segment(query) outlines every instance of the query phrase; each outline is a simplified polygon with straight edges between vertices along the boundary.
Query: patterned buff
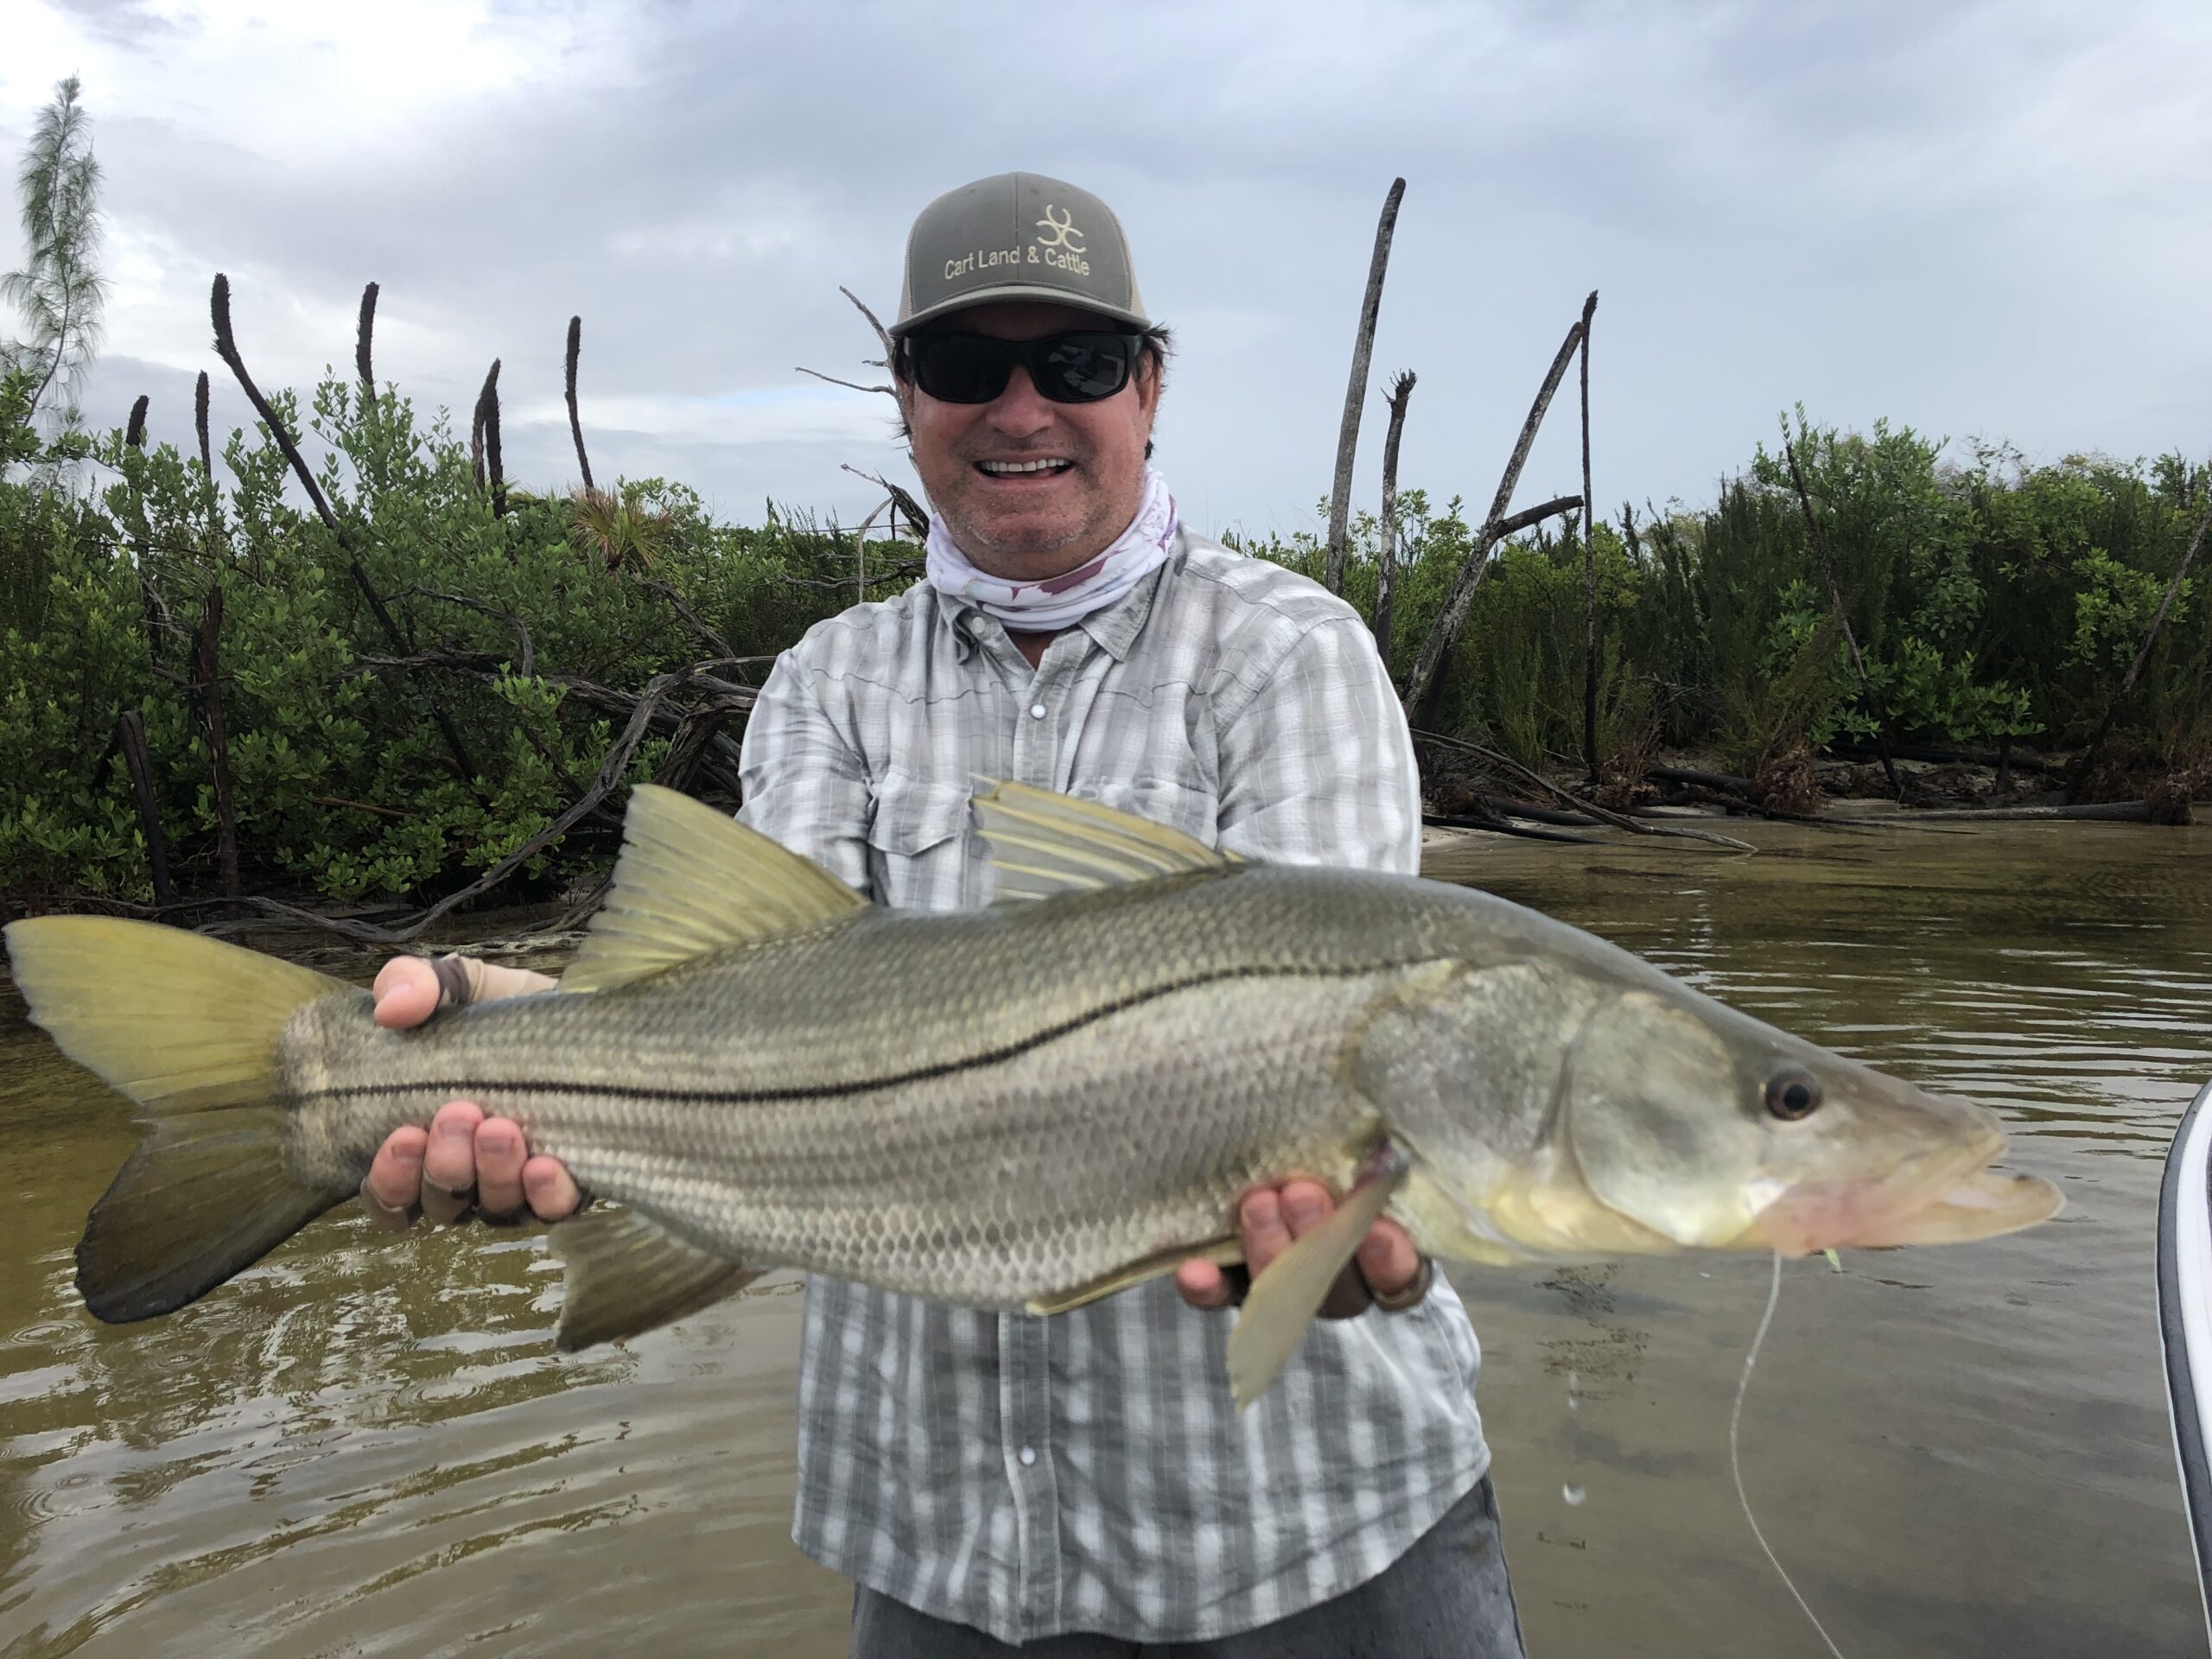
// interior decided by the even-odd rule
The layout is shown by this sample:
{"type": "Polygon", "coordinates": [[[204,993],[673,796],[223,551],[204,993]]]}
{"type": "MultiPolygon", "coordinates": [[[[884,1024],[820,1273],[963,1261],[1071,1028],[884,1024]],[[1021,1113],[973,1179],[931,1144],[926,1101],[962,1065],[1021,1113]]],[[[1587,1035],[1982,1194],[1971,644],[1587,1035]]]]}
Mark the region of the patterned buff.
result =
{"type": "Polygon", "coordinates": [[[1140,507],[1128,528],[1103,551],[1071,571],[1039,582],[1021,582],[993,576],[976,568],[954,541],[941,516],[932,516],[926,539],[926,570],[931,586],[951,599],[968,601],[1014,631],[1046,632],[1061,630],[1117,601],[1165,561],[1179,530],[1175,504],[1160,474],[1148,467],[1140,507]]]}

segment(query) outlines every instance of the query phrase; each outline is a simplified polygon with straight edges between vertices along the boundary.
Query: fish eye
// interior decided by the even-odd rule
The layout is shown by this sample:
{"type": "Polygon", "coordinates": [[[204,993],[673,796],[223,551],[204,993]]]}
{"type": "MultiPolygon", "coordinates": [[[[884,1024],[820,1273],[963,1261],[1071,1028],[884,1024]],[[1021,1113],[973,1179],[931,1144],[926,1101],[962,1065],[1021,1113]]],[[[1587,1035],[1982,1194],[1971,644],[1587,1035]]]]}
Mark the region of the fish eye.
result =
{"type": "Polygon", "coordinates": [[[1775,1073],[1765,1084],[1764,1101],[1767,1110],[1776,1118],[1794,1122],[1810,1116],[1821,1104],[1822,1094],[1818,1080],[1802,1070],[1789,1069],[1775,1073]]]}

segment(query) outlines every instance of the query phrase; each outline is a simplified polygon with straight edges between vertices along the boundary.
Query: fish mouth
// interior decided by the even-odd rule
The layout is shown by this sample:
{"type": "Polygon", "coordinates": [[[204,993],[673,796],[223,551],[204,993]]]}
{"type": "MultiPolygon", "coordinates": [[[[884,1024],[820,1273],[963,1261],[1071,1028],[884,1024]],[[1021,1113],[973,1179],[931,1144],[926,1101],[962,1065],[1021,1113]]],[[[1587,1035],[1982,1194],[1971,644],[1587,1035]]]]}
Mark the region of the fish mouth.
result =
{"type": "Polygon", "coordinates": [[[1993,1116],[1970,1145],[1955,1153],[1908,1160],[1884,1177],[1855,1180],[1813,1180],[1789,1184],[1775,1192],[1737,1243],[1788,1255],[1801,1255],[1823,1249],[1965,1242],[2016,1231],[2051,1217],[2063,1205],[2063,1192],[2042,1178],[1994,1171],[1988,1166],[2005,1148],[1993,1116]]]}

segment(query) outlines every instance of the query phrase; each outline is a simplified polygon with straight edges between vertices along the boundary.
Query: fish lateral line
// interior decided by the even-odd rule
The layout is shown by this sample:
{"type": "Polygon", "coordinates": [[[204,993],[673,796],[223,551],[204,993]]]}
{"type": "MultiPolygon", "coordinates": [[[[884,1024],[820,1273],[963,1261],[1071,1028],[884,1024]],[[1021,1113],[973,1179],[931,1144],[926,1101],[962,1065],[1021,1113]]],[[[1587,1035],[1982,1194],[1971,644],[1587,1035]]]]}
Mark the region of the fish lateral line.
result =
{"type": "Polygon", "coordinates": [[[329,1084],[299,1091],[294,1097],[301,1103],[388,1098],[447,1089],[461,1097],[477,1090],[536,1091],[572,1097],[642,1100],[661,1103],[735,1105],[840,1098],[943,1078],[1006,1063],[1117,1014],[1175,995],[1218,983],[1260,979],[1348,980],[1414,967],[1427,957],[1326,968],[1294,965],[1241,965],[1185,976],[1106,1002],[999,1048],[899,1072],[830,1084],[748,1089],[689,1089],[541,1077],[462,1077],[395,1084],[329,1084]]]}

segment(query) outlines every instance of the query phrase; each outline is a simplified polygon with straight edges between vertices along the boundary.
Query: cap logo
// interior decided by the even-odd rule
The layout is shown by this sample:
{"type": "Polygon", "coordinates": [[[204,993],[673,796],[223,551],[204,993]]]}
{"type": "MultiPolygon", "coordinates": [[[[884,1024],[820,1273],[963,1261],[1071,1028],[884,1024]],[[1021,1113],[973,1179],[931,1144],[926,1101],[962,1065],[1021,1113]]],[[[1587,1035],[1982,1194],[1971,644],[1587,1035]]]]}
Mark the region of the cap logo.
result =
{"type": "Polygon", "coordinates": [[[1052,204],[1046,204],[1044,210],[1046,217],[1037,222],[1038,227],[1052,234],[1036,238],[1039,245],[1048,248],[1065,249],[1070,253],[1080,255],[1087,251],[1085,245],[1072,239],[1082,233],[1073,225],[1071,213],[1061,212],[1055,218],[1056,209],[1052,204]]]}

